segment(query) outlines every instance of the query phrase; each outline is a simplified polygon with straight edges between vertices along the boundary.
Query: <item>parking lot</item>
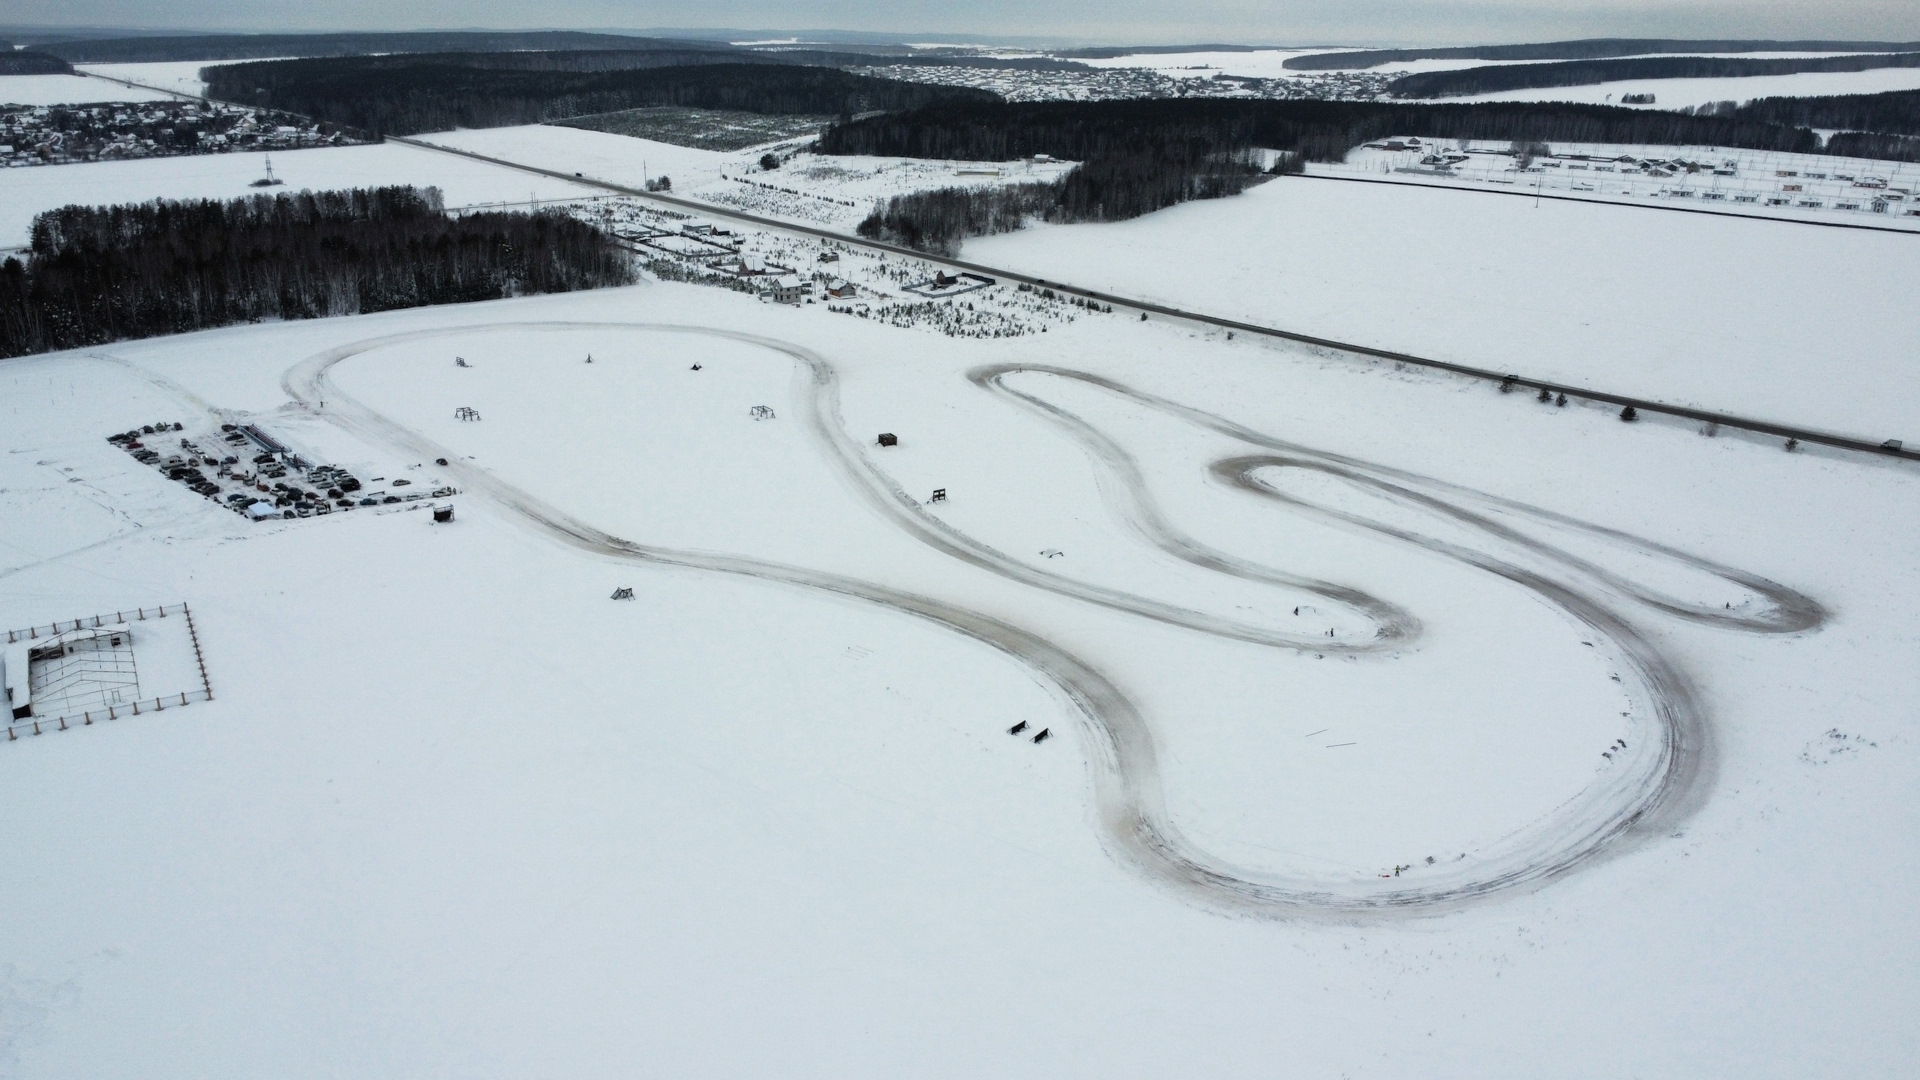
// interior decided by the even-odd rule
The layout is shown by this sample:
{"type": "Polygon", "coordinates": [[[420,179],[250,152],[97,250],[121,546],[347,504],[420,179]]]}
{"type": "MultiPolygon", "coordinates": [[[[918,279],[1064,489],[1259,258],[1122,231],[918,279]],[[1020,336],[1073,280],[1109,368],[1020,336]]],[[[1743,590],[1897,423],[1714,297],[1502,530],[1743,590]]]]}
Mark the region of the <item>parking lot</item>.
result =
{"type": "Polygon", "coordinates": [[[107,436],[110,442],[197,494],[250,520],[282,520],[314,517],[453,496],[455,489],[437,481],[378,476],[363,479],[341,466],[313,462],[257,425],[221,424],[218,430],[187,436],[183,423],[163,422],[107,436]]]}

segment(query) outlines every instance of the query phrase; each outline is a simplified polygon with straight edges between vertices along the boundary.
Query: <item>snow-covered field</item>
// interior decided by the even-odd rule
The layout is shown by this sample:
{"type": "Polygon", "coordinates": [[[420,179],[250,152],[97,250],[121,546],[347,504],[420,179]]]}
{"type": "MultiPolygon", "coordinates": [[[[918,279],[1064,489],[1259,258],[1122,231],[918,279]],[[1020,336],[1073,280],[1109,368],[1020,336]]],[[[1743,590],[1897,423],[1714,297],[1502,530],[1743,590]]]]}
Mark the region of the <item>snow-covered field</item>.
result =
{"type": "Polygon", "coordinates": [[[1233,1075],[1474,1076],[1898,1076],[1919,1047],[1903,1008],[1916,989],[1916,603],[1909,552],[1920,506],[1912,470],[1548,407],[1478,386],[1105,315],[1013,341],[962,341],[686,286],[649,287],[220,331],[0,363],[0,623],[23,625],[160,599],[192,602],[216,697],[177,711],[0,744],[12,844],[0,878],[13,918],[0,927],[0,1062],[31,1077],[262,1075],[1233,1075]],[[443,455],[462,490],[451,525],[400,509],[252,526],[126,459],[102,435],[156,419],[255,421],[317,455],[377,476],[443,455]]]}
{"type": "Polygon", "coordinates": [[[0,105],[48,106],[53,105],[116,102],[173,100],[172,96],[152,89],[134,88],[78,75],[51,74],[0,76],[0,105]]]}
{"type": "Polygon", "coordinates": [[[1620,98],[1627,94],[1654,94],[1655,103],[1630,107],[1669,110],[1729,100],[1739,102],[1768,97],[1801,97],[1875,93],[1920,89],[1920,68],[1885,68],[1854,72],[1807,72],[1784,75],[1721,78],[1629,80],[1582,86],[1524,89],[1442,99],[1448,101],[1558,101],[1624,105],[1620,98]]]}
{"type": "Polygon", "coordinates": [[[1393,150],[1391,141],[1354,148],[1341,163],[1312,163],[1307,170],[1314,175],[1355,177],[1444,187],[1551,195],[1628,204],[1658,205],[1771,218],[1920,231],[1920,163],[1709,146],[1558,143],[1524,169],[1511,153],[1512,142],[1438,141],[1411,149],[1393,150]],[[1425,163],[1436,151],[1449,159],[1441,169],[1425,163]]]}
{"type": "MultiPolygon", "coordinates": [[[[1474,67],[1563,62],[1572,63],[1578,61],[1502,60],[1445,58],[1430,58],[1417,60],[1385,63],[1368,70],[1394,75],[1428,71],[1455,70],[1474,67]]],[[[1793,59],[1859,55],[1852,52],[1795,51],[1769,51],[1765,52],[1719,53],[1675,53],[1641,54],[1637,56],[1604,58],[1608,60],[1668,58],[1685,55],[1737,59],[1793,59]]]]}
{"type": "Polygon", "coordinates": [[[1306,73],[1283,68],[1284,61],[1295,56],[1315,55],[1340,51],[1332,48],[1309,48],[1305,49],[1266,49],[1247,51],[1203,51],[1180,53],[1141,53],[1107,58],[1079,59],[1074,61],[1095,68],[1140,68],[1177,78],[1216,73],[1259,78],[1288,78],[1306,73]]]}
{"type": "Polygon", "coordinates": [[[1584,204],[1312,179],[1268,183],[1236,198],[1187,204],[1134,221],[1110,225],[1043,226],[968,242],[962,256],[983,263],[1319,336],[1680,403],[1884,438],[1920,439],[1920,318],[1910,300],[1920,289],[1919,237],[1584,204]]]}
{"type": "MultiPolygon", "coordinates": [[[[0,170],[0,250],[25,245],[33,217],[46,210],[74,203],[96,205],[144,201],[156,198],[231,198],[260,192],[249,185],[264,174],[260,155],[235,153],[0,170]]],[[[321,190],[385,184],[410,184],[441,187],[449,206],[573,198],[598,192],[566,181],[527,174],[403,144],[324,148],[273,153],[273,169],[286,185],[270,192],[306,189],[321,190]]]]}
{"type": "MultiPolygon", "coordinates": [[[[1191,204],[1115,226],[1047,226],[968,242],[966,257],[1047,277],[1337,339],[1880,438],[1920,436],[1920,403],[1909,368],[1920,330],[1907,299],[1920,283],[1904,250],[1913,238],[1546,201],[1309,180],[1265,184],[1237,198],[1191,204]],[[1475,297],[1500,297],[1499,317],[1489,320],[1475,297]]],[[[921,187],[1044,179],[1065,166],[1018,168],[1002,177],[954,176],[950,164],[801,155],[779,171],[761,172],[743,155],[697,150],[577,129],[542,126],[436,135],[434,142],[634,185],[648,172],[675,176],[675,192],[754,212],[851,229],[876,198],[921,187]],[[743,184],[742,178],[808,193],[798,197],[743,184]]],[[[209,156],[0,171],[0,243],[23,245],[33,214],[64,204],[246,195],[259,166],[252,154],[209,156]]],[[[400,182],[439,185],[451,207],[566,199],[588,188],[401,144],[278,153],[273,164],[292,190],[400,182]]]]}
{"type": "Polygon", "coordinates": [[[648,177],[670,176],[675,192],[717,181],[722,170],[730,166],[743,169],[760,156],[758,152],[731,153],[693,148],[603,132],[547,124],[485,129],[469,129],[416,136],[421,141],[552,169],[583,172],[588,177],[640,188],[648,177]]]}
{"type": "Polygon", "coordinates": [[[792,155],[781,168],[767,172],[758,165],[765,148],[728,152],[705,150],[602,132],[550,125],[434,133],[418,137],[423,141],[541,168],[582,173],[585,178],[640,188],[648,177],[669,176],[674,195],[709,201],[715,205],[776,218],[851,231],[879,200],[916,190],[1050,181],[1070,170],[1074,163],[981,163],[853,156],[792,155]]]}
{"type": "MultiPolygon", "coordinates": [[[[1309,350],[1074,308],[1070,322],[1004,285],[946,303],[1008,303],[1036,328],[1020,337],[969,339],[681,284],[250,327],[0,362],[0,630],[162,602],[192,604],[214,700],[0,744],[10,844],[0,884],[0,1076],[414,1075],[1271,1076],[1275,1070],[1354,1077],[1901,1076],[1920,1048],[1904,1005],[1920,988],[1920,741],[1920,578],[1912,570],[1920,481],[1912,466],[1697,431],[1309,350]],[[455,521],[433,525],[419,502],[252,525],[130,459],[103,436],[157,421],[249,423],[358,476],[454,483],[455,521]]],[[[1053,227],[969,242],[965,257],[1309,333],[1877,437],[1920,438],[1913,237],[1302,178],[1116,225],[1053,227]]],[[[48,205],[249,192],[250,154],[0,172],[0,243],[48,205]]],[[[275,154],[291,188],[436,183],[452,205],[579,196],[584,188],[400,144],[275,154]]],[[[434,136],[445,144],[622,182],[669,173],[677,193],[718,199],[743,157],[546,127],[434,136]]],[[[802,157],[754,178],[859,201],[950,180],[948,167],[802,157]]],[[[843,255],[875,304],[918,268],[843,255]]],[[[819,243],[751,237],[743,250],[801,265],[819,243]]]]}
{"type": "Polygon", "coordinates": [[[75,64],[78,70],[140,85],[195,96],[205,94],[206,85],[199,73],[203,68],[231,63],[256,62],[257,61],[192,61],[92,64],[75,64]]]}

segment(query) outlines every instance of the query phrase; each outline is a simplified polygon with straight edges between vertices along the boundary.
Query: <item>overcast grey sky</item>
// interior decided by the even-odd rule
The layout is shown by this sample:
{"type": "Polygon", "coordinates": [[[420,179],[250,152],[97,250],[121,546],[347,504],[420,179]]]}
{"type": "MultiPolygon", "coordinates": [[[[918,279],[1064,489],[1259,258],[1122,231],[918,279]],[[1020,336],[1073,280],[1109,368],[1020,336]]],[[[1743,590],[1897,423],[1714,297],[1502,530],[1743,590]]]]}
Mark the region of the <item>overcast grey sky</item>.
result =
{"type": "Polygon", "coordinates": [[[8,0],[0,6],[0,20],[14,25],[81,25],[234,30],[726,27],[791,30],[830,28],[933,36],[979,34],[1118,43],[1466,43],[1533,41],[1598,36],[1920,39],[1920,0],[1512,0],[1441,2],[1430,0],[840,0],[816,3],[767,0],[470,0],[456,3],[408,0],[8,0]]]}

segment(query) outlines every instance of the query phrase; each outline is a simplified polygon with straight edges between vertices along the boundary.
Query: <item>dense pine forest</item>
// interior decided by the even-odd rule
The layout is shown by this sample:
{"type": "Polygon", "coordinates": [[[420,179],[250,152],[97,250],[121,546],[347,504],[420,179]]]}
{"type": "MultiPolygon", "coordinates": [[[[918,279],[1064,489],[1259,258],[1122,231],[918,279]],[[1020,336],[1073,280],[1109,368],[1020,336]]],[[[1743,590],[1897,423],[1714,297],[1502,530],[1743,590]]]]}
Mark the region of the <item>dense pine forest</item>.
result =
{"type": "Polygon", "coordinates": [[[1851,72],[1877,69],[1920,67],[1920,52],[1768,59],[1688,56],[1599,60],[1561,63],[1510,64],[1408,74],[1391,82],[1388,89],[1396,97],[1418,99],[1469,95],[1519,89],[1578,86],[1625,80],[1769,76],[1813,72],[1851,72]]]}
{"type": "Polygon", "coordinates": [[[943,255],[954,255],[964,238],[1016,231],[1030,218],[1048,218],[1056,213],[1060,200],[1059,183],[1032,183],[1015,185],[941,189],[891,197],[858,226],[857,232],[863,237],[943,255]]]}
{"type": "Polygon", "coordinates": [[[1023,215],[1058,221],[1109,221],[1133,218],[1186,201],[1237,194],[1260,177],[1259,140],[1239,128],[1218,109],[1190,107],[1226,102],[1135,101],[978,107],[939,107],[903,115],[874,117],[828,129],[817,146],[821,152],[1001,161],[1040,153],[1082,162],[1056,184],[1016,186],[999,195],[955,189],[895,197],[860,226],[862,234],[930,251],[951,252],[964,237],[1014,229],[1023,215]]]}
{"type": "Polygon", "coordinates": [[[387,188],[261,195],[229,201],[162,201],[110,207],[69,206],[34,219],[30,257],[0,263],[0,356],[13,356],[269,319],[301,319],[625,284],[635,279],[630,260],[598,229],[562,213],[485,213],[449,219],[436,189],[387,188]]]}
{"type": "Polygon", "coordinates": [[[878,79],[824,67],[734,63],[605,71],[528,70],[528,64],[567,63],[566,54],[506,54],[494,53],[309,59],[241,64],[204,69],[210,97],[277,108],[372,132],[391,134],[536,123],[560,118],[652,106],[675,106],[786,114],[849,115],[865,111],[914,109],[942,102],[986,104],[1000,100],[987,91],[878,79]]]}
{"type": "MultiPolygon", "coordinates": [[[[965,238],[1017,230],[1029,217],[1058,222],[1116,221],[1135,217],[1182,202],[1237,194],[1266,177],[1251,157],[1231,154],[1173,164],[1145,153],[1104,157],[1085,163],[1056,182],[973,188],[946,188],[894,196],[878,206],[856,229],[862,236],[938,254],[954,255],[965,238]]],[[[1282,165],[1271,172],[1290,171],[1282,165]]]]}
{"type": "Polygon", "coordinates": [[[1717,114],[1747,121],[1814,128],[1893,135],[1920,136],[1920,89],[1879,93],[1814,97],[1774,97],[1755,99],[1736,107],[1727,102],[1716,110],[1717,114]]]}
{"type": "Polygon", "coordinates": [[[1841,132],[1828,137],[1826,152],[1833,155],[1893,161],[1920,161],[1920,137],[1854,132],[1841,132]]]}
{"type": "MultiPolygon", "coordinates": [[[[10,50],[0,51],[0,76],[50,74],[72,74],[72,67],[68,62],[56,56],[43,52],[24,50],[10,50]]],[[[0,90],[0,96],[4,96],[4,92],[0,90]]]]}
{"type": "Polygon", "coordinates": [[[1092,163],[1101,158],[1150,152],[1177,164],[1262,148],[1299,153],[1308,160],[1338,161],[1353,147],[1388,136],[1411,134],[1448,139],[1720,146],[1818,153],[1820,144],[1814,132],[1755,120],[1580,104],[1492,102],[1429,105],[1368,102],[1159,99],[1131,101],[945,105],[836,125],[823,134],[818,148],[824,153],[1003,161],[1039,154],[1092,163]]]}
{"type": "Polygon", "coordinates": [[[1369,68],[1389,63],[1429,59],[1467,59],[1501,61],[1579,60],[1662,54],[1703,54],[1769,52],[1897,52],[1920,51],[1920,42],[1719,40],[1651,39],[1625,39],[1604,38],[1530,44],[1406,49],[1370,50],[1315,54],[1288,58],[1282,65],[1294,70],[1323,70],[1369,68]]]}

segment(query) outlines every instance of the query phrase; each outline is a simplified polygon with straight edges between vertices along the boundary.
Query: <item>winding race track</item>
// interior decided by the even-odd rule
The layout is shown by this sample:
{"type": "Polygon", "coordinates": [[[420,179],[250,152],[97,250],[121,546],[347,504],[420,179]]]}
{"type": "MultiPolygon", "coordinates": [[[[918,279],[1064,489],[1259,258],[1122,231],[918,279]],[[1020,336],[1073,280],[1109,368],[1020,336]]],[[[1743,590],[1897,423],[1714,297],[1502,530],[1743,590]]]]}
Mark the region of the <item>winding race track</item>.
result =
{"type": "Polygon", "coordinates": [[[991,366],[968,373],[973,383],[1055,425],[1080,444],[1104,473],[1101,486],[1112,512],[1158,549],[1191,564],[1238,580],[1308,591],[1348,612],[1371,631],[1332,641],[1220,616],[1065,577],[1008,556],[933,516],[866,456],[841,423],[837,374],[825,358],[798,346],[765,337],[695,326],[604,322],[513,322],[396,334],[340,346],[296,364],[281,380],[288,395],[362,438],[429,458],[446,457],[464,489],[490,499],[529,527],[585,552],[635,563],[689,567],[820,590],[926,619],[1007,654],[1059,690],[1081,721],[1103,841],[1116,856],[1192,900],[1226,912],[1281,917],[1386,917],[1442,912],[1539,885],[1669,832],[1700,804],[1715,766],[1710,726],[1684,672],[1620,611],[1628,607],[1746,632],[1789,633],[1814,629],[1826,619],[1819,604],[1778,584],[1611,529],[1421,476],[1299,446],[1206,412],[1084,372],[1048,366],[991,366]],[[1211,464],[1212,477],[1276,510],[1322,517],[1433,553],[1526,589],[1581,624],[1630,676],[1625,690],[1647,705],[1657,724],[1602,779],[1468,863],[1425,871],[1416,879],[1288,875],[1227,864],[1184,837],[1167,814],[1152,729],[1139,707],[1096,665],[1009,621],[952,603],[825,571],[723,553],[662,548],[612,535],[539,499],[342,393],[328,378],[335,364],[378,348],[447,335],[531,330],[669,333],[728,339],[785,354],[807,373],[803,417],[823,451],[870,507],[908,535],[947,555],[1018,584],[1189,631],[1278,649],[1373,654],[1380,663],[1421,635],[1420,622],[1396,605],[1348,586],[1302,577],[1209,547],[1178,528],[1157,505],[1132,454],[1096,426],[1024,387],[1035,380],[1070,379],[1250,447],[1211,464]],[[1655,559],[1723,579],[1760,599],[1757,605],[1718,609],[1668,595],[1541,538],[1557,530],[1640,560],[1655,559]],[[1331,477],[1394,509],[1395,521],[1380,520],[1287,493],[1286,478],[1299,469],[1331,477]],[[1402,518],[1436,520],[1453,540],[1415,530],[1402,518]]]}

